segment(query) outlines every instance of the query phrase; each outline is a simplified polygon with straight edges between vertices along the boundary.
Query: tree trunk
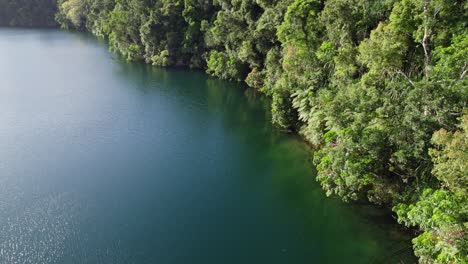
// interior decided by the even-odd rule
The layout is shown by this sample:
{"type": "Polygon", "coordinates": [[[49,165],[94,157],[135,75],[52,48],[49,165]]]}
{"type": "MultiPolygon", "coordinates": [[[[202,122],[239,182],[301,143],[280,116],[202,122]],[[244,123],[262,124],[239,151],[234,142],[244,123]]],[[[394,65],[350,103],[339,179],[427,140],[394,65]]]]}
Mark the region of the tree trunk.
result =
{"type": "Polygon", "coordinates": [[[430,31],[428,23],[429,23],[429,16],[428,12],[429,0],[425,0],[424,5],[424,14],[425,18],[424,25],[424,33],[422,41],[422,45],[424,50],[425,58],[425,63],[424,72],[425,76],[427,76],[429,71],[429,67],[431,62],[431,53],[429,39],[430,41],[430,31]]]}

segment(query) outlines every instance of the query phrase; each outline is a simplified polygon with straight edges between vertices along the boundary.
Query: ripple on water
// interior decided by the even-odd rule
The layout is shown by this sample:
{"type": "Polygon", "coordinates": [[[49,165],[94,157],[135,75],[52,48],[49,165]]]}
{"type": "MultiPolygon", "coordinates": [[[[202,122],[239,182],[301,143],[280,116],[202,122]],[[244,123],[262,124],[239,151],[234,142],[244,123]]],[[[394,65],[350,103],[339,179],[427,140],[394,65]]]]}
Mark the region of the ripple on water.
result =
{"type": "MultiPolygon", "coordinates": [[[[53,263],[58,263],[65,253],[66,241],[76,235],[77,230],[76,219],[78,211],[77,203],[65,193],[48,196],[38,199],[26,206],[17,206],[15,213],[10,206],[12,205],[0,204],[0,210],[3,216],[0,220],[0,263],[22,264],[53,263]],[[3,215],[3,212],[11,213],[7,216],[3,215]]],[[[16,195],[11,195],[5,198],[13,198],[13,202],[18,199],[16,195]]]]}
{"type": "Polygon", "coordinates": [[[27,189],[19,178],[0,177],[0,264],[21,264],[84,263],[133,263],[132,255],[116,233],[112,240],[102,234],[98,225],[91,227],[96,219],[89,214],[89,210],[96,211],[97,209],[85,199],[77,194],[64,192],[53,194],[41,194],[40,188],[33,191],[27,189]]]}

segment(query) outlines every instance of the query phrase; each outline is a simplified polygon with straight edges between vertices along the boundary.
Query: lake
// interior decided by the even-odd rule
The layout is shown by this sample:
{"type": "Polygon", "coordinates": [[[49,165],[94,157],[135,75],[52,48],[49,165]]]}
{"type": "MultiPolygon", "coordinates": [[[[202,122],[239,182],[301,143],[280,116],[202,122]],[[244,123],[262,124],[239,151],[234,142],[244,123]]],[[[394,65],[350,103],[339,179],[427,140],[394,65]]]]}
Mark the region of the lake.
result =
{"type": "Polygon", "coordinates": [[[346,204],[335,198],[327,198],[315,179],[315,171],[311,162],[312,150],[296,136],[278,130],[271,125],[267,99],[239,84],[212,79],[201,72],[176,69],[162,69],[138,63],[129,63],[107,51],[106,43],[87,34],[65,32],[58,30],[0,29],[0,263],[150,263],[167,264],[316,263],[413,263],[410,237],[402,232],[388,211],[365,204],[346,204]]]}

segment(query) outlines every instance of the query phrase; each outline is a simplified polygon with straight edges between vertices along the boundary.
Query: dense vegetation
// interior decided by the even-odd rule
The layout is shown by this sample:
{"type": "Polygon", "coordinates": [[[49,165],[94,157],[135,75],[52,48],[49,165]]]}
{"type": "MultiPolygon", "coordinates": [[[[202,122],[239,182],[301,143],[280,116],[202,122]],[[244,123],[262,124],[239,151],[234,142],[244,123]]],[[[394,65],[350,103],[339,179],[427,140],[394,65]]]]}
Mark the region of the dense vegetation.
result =
{"type": "Polygon", "coordinates": [[[298,132],[317,149],[313,159],[318,169],[318,180],[329,195],[337,195],[346,200],[368,199],[373,203],[392,206],[400,223],[420,230],[413,241],[415,252],[421,263],[466,263],[468,252],[467,229],[468,145],[467,76],[468,66],[468,2],[460,0],[158,0],[59,0],[57,20],[63,27],[89,31],[98,36],[107,38],[111,49],[129,60],[140,60],[160,66],[186,66],[206,69],[207,73],[223,79],[241,81],[272,98],[272,121],[282,129],[298,132]]]}
{"type": "Polygon", "coordinates": [[[31,27],[35,26],[48,27],[56,26],[55,17],[57,10],[56,0],[0,0],[0,26],[14,26],[31,27]]]}

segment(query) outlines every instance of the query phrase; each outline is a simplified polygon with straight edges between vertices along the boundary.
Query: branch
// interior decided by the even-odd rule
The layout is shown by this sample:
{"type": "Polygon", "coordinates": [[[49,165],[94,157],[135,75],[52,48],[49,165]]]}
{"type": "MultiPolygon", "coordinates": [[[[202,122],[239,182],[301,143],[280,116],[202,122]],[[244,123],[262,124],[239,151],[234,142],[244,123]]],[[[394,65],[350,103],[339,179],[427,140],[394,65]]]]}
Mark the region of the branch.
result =
{"type": "Polygon", "coordinates": [[[460,80],[463,80],[465,75],[466,75],[466,74],[468,70],[464,70],[461,75],[460,78],[460,80]]]}
{"type": "Polygon", "coordinates": [[[464,66],[463,66],[461,75],[460,76],[460,80],[463,80],[468,70],[467,68],[466,70],[467,62],[465,62],[464,66]]]}
{"type": "Polygon", "coordinates": [[[399,69],[397,69],[396,72],[400,74],[414,87],[415,87],[415,85],[413,81],[402,71],[399,69]]]}

